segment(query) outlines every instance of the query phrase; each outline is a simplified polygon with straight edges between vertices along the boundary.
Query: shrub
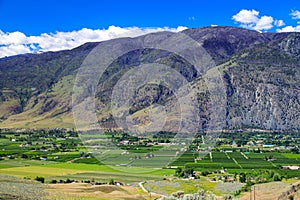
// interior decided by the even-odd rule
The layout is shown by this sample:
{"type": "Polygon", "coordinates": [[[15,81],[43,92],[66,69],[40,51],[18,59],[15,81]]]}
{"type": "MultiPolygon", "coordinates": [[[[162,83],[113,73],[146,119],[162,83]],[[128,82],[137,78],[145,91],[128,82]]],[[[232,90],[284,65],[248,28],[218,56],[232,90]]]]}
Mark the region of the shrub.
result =
{"type": "Polygon", "coordinates": [[[43,183],[45,182],[45,178],[43,177],[38,177],[38,175],[35,179],[35,180],[40,182],[43,183]]]}
{"type": "Polygon", "coordinates": [[[281,181],[282,179],[282,178],[279,174],[275,174],[273,177],[273,180],[276,181],[281,181]]]}
{"type": "Polygon", "coordinates": [[[27,156],[29,155],[24,154],[23,155],[22,153],[21,158],[26,159],[30,158],[27,156]]]}
{"type": "Polygon", "coordinates": [[[294,200],[294,196],[292,195],[293,196],[289,196],[288,199],[290,200],[294,200]]]}
{"type": "Polygon", "coordinates": [[[203,171],[201,174],[204,176],[206,176],[210,174],[211,173],[207,171],[203,171]]]}
{"type": "Polygon", "coordinates": [[[114,185],[115,183],[113,179],[112,179],[109,181],[109,185],[114,185]]]}
{"type": "Polygon", "coordinates": [[[184,193],[184,191],[178,191],[173,193],[172,192],[172,196],[177,197],[175,198],[179,198],[183,197],[184,193]]]}
{"type": "Polygon", "coordinates": [[[53,179],[55,180],[51,180],[50,183],[52,184],[56,184],[57,182],[57,180],[53,179]]]}
{"type": "Polygon", "coordinates": [[[67,179],[65,182],[66,183],[71,183],[75,181],[68,178],[67,179]]]}

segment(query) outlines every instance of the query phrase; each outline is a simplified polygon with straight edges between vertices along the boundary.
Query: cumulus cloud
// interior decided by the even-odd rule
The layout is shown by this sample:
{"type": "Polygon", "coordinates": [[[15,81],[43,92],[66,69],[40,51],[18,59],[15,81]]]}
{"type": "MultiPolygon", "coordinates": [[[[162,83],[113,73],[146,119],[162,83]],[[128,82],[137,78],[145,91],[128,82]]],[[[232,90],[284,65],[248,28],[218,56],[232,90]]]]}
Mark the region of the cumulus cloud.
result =
{"type": "Polygon", "coordinates": [[[288,26],[284,27],[281,29],[277,29],[277,32],[300,32],[300,25],[299,25],[295,27],[291,26],[288,26]]]}
{"type": "Polygon", "coordinates": [[[293,11],[289,14],[292,16],[292,19],[300,19],[300,11],[296,10],[291,10],[293,11]]]}
{"type": "MultiPolygon", "coordinates": [[[[286,26],[280,29],[275,30],[278,32],[300,32],[300,25],[294,26],[288,25],[290,26],[286,26]]],[[[296,20],[300,20],[300,11],[296,10],[292,10],[292,13],[291,11],[290,15],[292,18],[292,19],[296,20]]],[[[296,22],[299,24],[300,24],[300,21],[296,22]]]]}
{"type": "Polygon", "coordinates": [[[274,21],[273,17],[269,16],[262,16],[258,21],[255,26],[254,29],[257,30],[268,30],[272,28],[273,27],[273,23],[274,21]]]}
{"type": "Polygon", "coordinates": [[[121,37],[134,37],[150,33],[162,31],[178,32],[183,30],[187,27],[180,26],[176,28],[170,28],[166,27],[160,28],[149,28],[129,27],[123,28],[115,26],[109,26],[108,29],[96,29],[96,30],[85,28],[77,31],[65,32],[48,33],[44,33],[38,36],[27,36],[23,33],[18,31],[10,33],[4,32],[0,30],[0,57],[10,56],[20,54],[27,53],[31,53],[39,51],[55,51],[74,48],[87,42],[95,42],[107,40],[116,38],[121,37]]]}
{"type": "Polygon", "coordinates": [[[258,14],[259,16],[259,12],[255,10],[251,9],[253,10],[246,10],[244,9],[242,10],[231,18],[237,22],[244,24],[250,24],[257,23],[259,21],[258,14]]]}
{"type": "Polygon", "coordinates": [[[232,17],[232,18],[235,22],[240,24],[240,26],[246,28],[259,31],[266,31],[271,29],[275,26],[282,26],[284,25],[284,21],[282,20],[273,20],[275,19],[271,16],[261,16],[259,15],[259,11],[253,10],[255,9],[249,10],[243,9],[233,16],[232,17]]]}

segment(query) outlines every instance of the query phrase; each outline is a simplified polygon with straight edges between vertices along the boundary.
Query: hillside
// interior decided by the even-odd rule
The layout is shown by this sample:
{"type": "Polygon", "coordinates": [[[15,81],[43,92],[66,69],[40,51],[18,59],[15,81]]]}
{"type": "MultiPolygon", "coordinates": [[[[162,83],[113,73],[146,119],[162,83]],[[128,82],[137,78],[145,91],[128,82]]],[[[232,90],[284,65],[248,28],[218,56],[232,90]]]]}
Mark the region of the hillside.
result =
{"type": "MultiPolygon", "coordinates": [[[[261,33],[245,29],[229,27],[208,27],[196,29],[187,29],[182,32],[195,40],[205,49],[215,63],[199,73],[191,63],[174,53],[159,49],[146,48],[128,52],[111,63],[99,81],[96,91],[96,100],[97,116],[100,123],[107,128],[118,128],[112,117],[110,106],[111,96],[114,88],[123,75],[135,67],[144,64],[154,63],[167,65],[178,72],[195,88],[200,88],[195,103],[199,109],[197,115],[201,119],[199,128],[205,129],[208,125],[210,101],[211,97],[203,81],[203,73],[217,71],[221,73],[226,92],[226,110],[223,128],[228,129],[251,127],[255,128],[281,130],[300,129],[300,33],[261,33]]],[[[40,128],[55,127],[74,127],[72,112],[72,99],[74,80],[79,68],[86,57],[98,45],[110,45],[129,40],[135,42],[150,40],[156,44],[174,35],[174,33],[162,32],[134,38],[123,38],[97,43],[88,43],[71,50],[14,56],[0,59],[0,127],[40,128]]],[[[150,83],[138,88],[133,95],[134,100],[128,109],[134,121],[142,127],[149,122],[147,113],[152,104],[162,105],[171,110],[175,117],[168,119],[164,129],[172,131],[181,118],[177,116],[176,97],[171,90],[161,84],[150,83]]],[[[155,107],[152,111],[156,113],[155,107]]]]}

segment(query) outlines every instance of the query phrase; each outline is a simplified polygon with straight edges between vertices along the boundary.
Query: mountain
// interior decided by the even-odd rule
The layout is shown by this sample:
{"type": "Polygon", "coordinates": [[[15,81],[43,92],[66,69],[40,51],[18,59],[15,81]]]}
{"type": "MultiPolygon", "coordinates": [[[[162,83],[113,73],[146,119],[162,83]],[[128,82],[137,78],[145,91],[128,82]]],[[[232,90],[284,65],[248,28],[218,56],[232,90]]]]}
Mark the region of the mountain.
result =
{"type": "MultiPolygon", "coordinates": [[[[116,86],[122,81],[122,77],[138,66],[153,63],[170,66],[188,81],[192,88],[200,88],[194,99],[201,129],[205,129],[211,120],[211,95],[204,83],[204,73],[209,72],[213,73],[217,71],[220,73],[225,92],[224,122],[222,126],[226,129],[251,128],[282,130],[300,129],[300,33],[261,33],[245,29],[232,27],[207,27],[196,29],[188,29],[181,32],[199,43],[211,58],[215,65],[209,65],[201,71],[195,69],[195,66],[176,53],[161,49],[149,48],[143,48],[130,51],[114,60],[104,72],[97,85],[95,90],[97,117],[100,123],[107,128],[117,128],[111,109],[111,97],[116,86]]],[[[103,46],[116,45],[129,41],[135,44],[140,42],[151,41],[154,46],[179,33],[161,32],[146,35],[135,38],[123,38],[97,43],[87,43],[75,49],[55,52],[49,52],[38,54],[27,54],[9,57],[0,59],[0,127],[40,128],[49,127],[74,127],[72,112],[72,96],[75,77],[86,57],[96,48],[103,46]]],[[[132,96],[132,102],[128,108],[132,121],[140,125],[141,129],[149,123],[149,109],[159,120],[161,116],[159,113],[160,105],[170,110],[174,117],[168,117],[164,129],[170,131],[178,125],[179,119],[176,95],[171,89],[163,85],[152,82],[139,87],[132,96]]]]}

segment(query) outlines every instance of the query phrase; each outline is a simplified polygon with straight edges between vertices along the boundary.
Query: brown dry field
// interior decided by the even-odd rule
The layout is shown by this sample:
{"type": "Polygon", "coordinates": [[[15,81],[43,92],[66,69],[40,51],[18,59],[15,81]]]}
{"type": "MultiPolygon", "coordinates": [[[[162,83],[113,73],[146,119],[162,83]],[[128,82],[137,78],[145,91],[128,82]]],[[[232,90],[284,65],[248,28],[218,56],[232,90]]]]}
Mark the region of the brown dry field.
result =
{"type": "MultiPolygon", "coordinates": [[[[280,193],[285,192],[295,183],[287,182],[270,182],[272,183],[268,183],[255,185],[255,200],[277,200],[277,198],[282,194],[280,193]]],[[[250,200],[250,199],[254,200],[254,189],[252,185],[252,193],[250,198],[250,192],[248,192],[243,195],[238,199],[242,200],[250,200]]],[[[294,199],[296,200],[300,200],[300,190],[295,193],[294,195],[294,199]]],[[[299,182],[296,183],[300,183],[300,180],[299,182]]]]}
{"type": "MultiPolygon", "coordinates": [[[[95,186],[87,183],[71,183],[69,184],[49,184],[46,191],[49,195],[50,199],[65,200],[84,200],[88,199],[103,200],[109,199],[116,200],[149,200],[161,197],[153,194],[151,196],[143,191],[139,187],[127,186],[100,185],[95,186]]],[[[276,200],[281,193],[286,191],[295,183],[289,182],[274,182],[268,183],[255,185],[255,200],[276,200]]],[[[253,187],[252,188],[251,198],[249,192],[242,194],[239,200],[254,200],[253,187]]],[[[300,190],[294,194],[294,200],[300,200],[300,190]]],[[[224,199],[219,197],[218,199],[224,199]]]]}
{"type": "Polygon", "coordinates": [[[50,184],[46,190],[49,195],[51,199],[67,200],[92,199],[105,200],[103,199],[128,200],[146,200],[156,198],[160,196],[154,196],[150,197],[147,193],[143,192],[139,187],[125,186],[101,185],[97,185],[95,186],[90,184],[84,183],[71,183],[69,184],[50,184]]]}

